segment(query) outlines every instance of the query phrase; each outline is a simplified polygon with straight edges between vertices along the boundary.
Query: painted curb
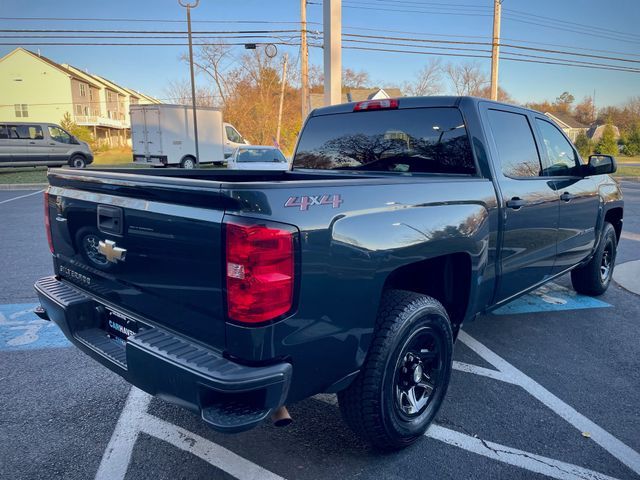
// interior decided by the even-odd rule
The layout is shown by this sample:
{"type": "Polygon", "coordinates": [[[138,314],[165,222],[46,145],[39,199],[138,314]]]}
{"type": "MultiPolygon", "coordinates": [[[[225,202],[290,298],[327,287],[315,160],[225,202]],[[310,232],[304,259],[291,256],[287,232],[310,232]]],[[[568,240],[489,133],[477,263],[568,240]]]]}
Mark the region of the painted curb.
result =
{"type": "Polygon", "coordinates": [[[36,190],[45,188],[49,185],[46,183],[24,183],[22,184],[0,184],[0,190],[30,190],[34,189],[36,190]]]}
{"type": "Polygon", "coordinates": [[[613,280],[624,289],[639,296],[640,294],[640,260],[636,260],[623,263],[614,267],[613,280]]]}

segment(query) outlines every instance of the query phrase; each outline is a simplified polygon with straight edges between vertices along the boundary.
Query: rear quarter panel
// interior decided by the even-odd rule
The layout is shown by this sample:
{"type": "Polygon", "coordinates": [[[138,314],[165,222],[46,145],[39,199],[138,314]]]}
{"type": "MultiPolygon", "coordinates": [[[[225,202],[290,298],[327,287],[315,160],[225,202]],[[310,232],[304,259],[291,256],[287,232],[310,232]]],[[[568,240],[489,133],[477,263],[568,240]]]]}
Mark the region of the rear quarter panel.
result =
{"type": "MultiPolygon", "coordinates": [[[[227,192],[238,203],[225,213],[287,223],[299,228],[300,270],[297,309],[291,316],[272,325],[249,329],[227,323],[227,348],[231,355],[256,361],[276,357],[288,357],[294,363],[293,397],[302,398],[315,392],[306,389],[304,378],[311,375],[325,379],[324,389],[361,366],[372,338],[379,301],[387,277],[393,270],[408,264],[446,254],[463,252],[469,255],[473,272],[470,298],[486,303],[493,293],[495,238],[489,232],[495,232],[498,219],[494,187],[489,180],[469,177],[463,178],[406,177],[380,180],[370,185],[356,179],[352,185],[328,181],[322,186],[305,186],[303,182],[291,182],[285,187],[274,184],[273,188],[252,189],[250,183],[227,192]],[[305,209],[299,206],[285,207],[290,198],[339,195],[339,203],[314,204],[305,209]]],[[[474,302],[467,310],[472,313],[480,309],[474,302]]],[[[310,386],[317,388],[317,382],[308,382],[310,386]]]]}

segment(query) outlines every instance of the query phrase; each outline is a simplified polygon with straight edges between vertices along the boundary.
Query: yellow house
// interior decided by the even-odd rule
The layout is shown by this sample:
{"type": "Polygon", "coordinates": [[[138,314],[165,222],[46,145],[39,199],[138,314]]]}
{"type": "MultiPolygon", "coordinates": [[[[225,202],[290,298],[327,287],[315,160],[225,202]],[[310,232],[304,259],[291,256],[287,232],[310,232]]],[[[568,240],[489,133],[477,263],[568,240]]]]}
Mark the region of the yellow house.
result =
{"type": "Polygon", "coordinates": [[[77,124],[89,127],[98,141],[112,146],[125,144],[130,136],[129,105],[139,103],[160,103],[157,99],[120,86],[98,75],[93,75],[67,64],[59,64],[47,58],[22,48],[17,48],[0,59],[0,121],[27,121],[60,123],[65,114],[69,113],[77,124]]]}

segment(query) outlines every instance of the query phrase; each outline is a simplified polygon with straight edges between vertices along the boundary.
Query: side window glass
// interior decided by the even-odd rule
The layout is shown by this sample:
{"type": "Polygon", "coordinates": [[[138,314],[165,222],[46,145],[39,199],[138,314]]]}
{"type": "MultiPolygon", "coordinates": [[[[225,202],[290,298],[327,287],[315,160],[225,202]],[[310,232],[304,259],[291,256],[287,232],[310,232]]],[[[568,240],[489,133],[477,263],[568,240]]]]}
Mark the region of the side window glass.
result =
{"type": "Polygon", "coordinates": [[[559,176],[576,175],[579,167],[578,157],[570,143],[554,125],[547,121],[536,118],[536,122],[541,132],[543,145],[547,157],[544,163],[543,173],[547,176],[559,176]]]}
{"type": "Polygon", "coordinates": [[[44,138],[43,131],[41,127],[39,126],[29,126],[28,129],[28,138],[34,140],[43,140],[44,138]]]}
{"type": "Polygon", "coordinates": [[[9,137],[8,133],[8,129],[6,125],[0,125],[0,139],[8,139],[9,137]]]}
{"type": "Polygon", "coordinates": [[[499,110],[490,109],[488,113],[490,127],[497,146],[502,173],[508,177],[518,178],[537,177],[541,175],[541,165],[530,124],[526,116],[521,114],[499,110]]]}
{"type": "Polygon", "coordinates": [[[61,129],[57,127],[53,127],[49,126],[48,128],[49,132],[50,135],[53,140],[62,143],[71,143],[70,141],[70,137],[66,132],[61,129]]]}

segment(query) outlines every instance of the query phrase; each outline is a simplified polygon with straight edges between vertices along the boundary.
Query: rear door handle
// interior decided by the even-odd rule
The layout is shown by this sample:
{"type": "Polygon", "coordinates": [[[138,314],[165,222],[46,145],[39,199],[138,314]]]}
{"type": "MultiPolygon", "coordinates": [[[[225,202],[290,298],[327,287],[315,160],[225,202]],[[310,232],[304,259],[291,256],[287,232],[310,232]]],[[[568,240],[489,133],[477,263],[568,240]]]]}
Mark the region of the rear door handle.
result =
{"type": "Polygon", "coordinates": [[[524,200],[518,197],[513,197],[513,198],[507,201],[506,204],[507,207],[516,210],[518,210],[527,204],[528,203],[524,200]]]}
{"type": "Polygon", "coordinates": [[[560,194],[560,199],[565,202],[569,202],[576,196],[568,192],[564,192],[561,196],[560,194]]]}

